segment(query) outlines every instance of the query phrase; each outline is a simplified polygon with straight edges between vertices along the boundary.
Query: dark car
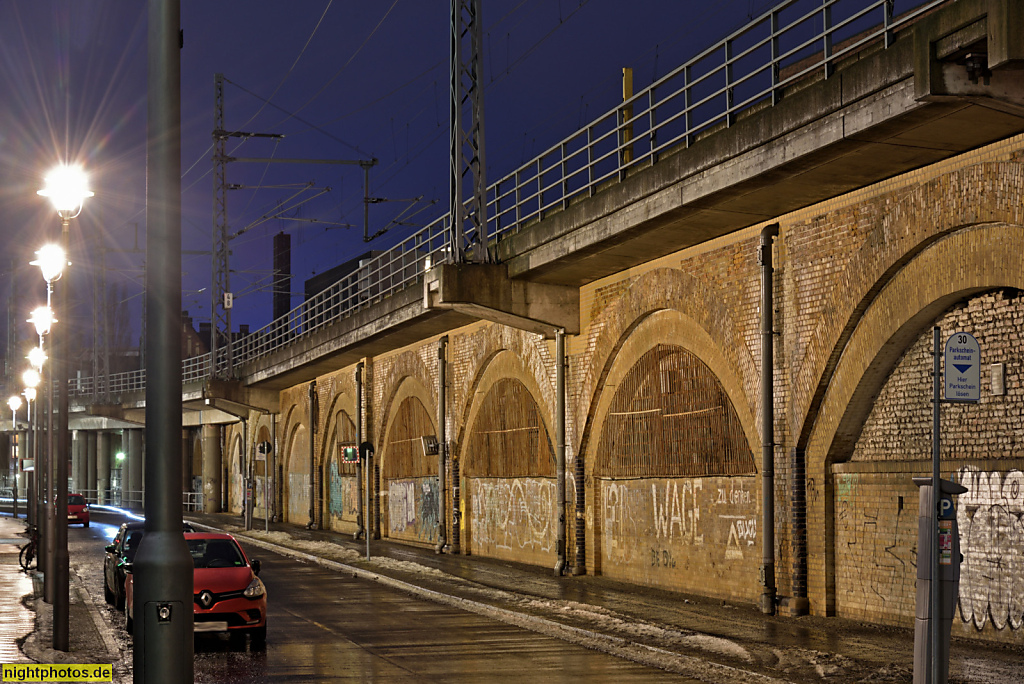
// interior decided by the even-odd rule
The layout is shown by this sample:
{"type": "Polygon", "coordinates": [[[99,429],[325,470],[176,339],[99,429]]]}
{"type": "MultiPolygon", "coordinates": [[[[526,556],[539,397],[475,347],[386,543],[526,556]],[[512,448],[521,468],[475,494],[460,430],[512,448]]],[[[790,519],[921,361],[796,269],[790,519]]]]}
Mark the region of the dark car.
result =
{"type": "Polygon", "coordinates": [[[83,495],[71,493],[67,498],[68,505],[67,516],[68,524],[81,524],[85,527],[90,527],[90,511],[88,503],[83,495]]]}
{"type": "MultiPolygon", "coordinates": [[[[105,547],[104,572],[104,596],[107,603],[114,604],[118,610],[123,610],[125,598],[124,589],[125,578],[124,563],[133,561],[144,531],[144,521],[132,521],[121,524],[112,542],[105,547]]],[[[183,532],[191,533],[196,530],[186,521],[183,525],[183,532]]]]}
{"type": "MultiPolygon", "coordinates": [[[[218,632],[236,635],[250,634],[252,645],[259,647],[265,645],[267,632],[267,598],[265,586],[258,576],[261,566],[257,558],[250,561],[238,543],[231,535],[223,533],[184,534],[194,565],[194,590],[193,603],[195,632],[218,632]]],[[[131,633],[134,619],[132,565],[128,563],[125,585],[125,604],[126,626],[131,633]]]]}

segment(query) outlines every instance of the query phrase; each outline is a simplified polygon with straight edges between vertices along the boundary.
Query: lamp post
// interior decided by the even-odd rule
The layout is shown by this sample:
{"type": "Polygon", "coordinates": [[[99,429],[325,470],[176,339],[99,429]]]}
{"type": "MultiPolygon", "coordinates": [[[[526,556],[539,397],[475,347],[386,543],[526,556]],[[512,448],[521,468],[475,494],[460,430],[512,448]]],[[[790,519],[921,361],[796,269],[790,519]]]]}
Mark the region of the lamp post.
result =
{"type": "MultiPolygon", "coordinates": [[[[57,460],[54,442],[55,438],[53,384],[53,374],[46,374],[46,433],[47,437],[45,454],[39,474],[42,495],[40,502],[40,524],[43,529],[41,537],[39,566],[43,572],[43,600],[53,605],[55,601],[57,575],[56,560],[56,551],[58,539],[58,522],[55,515],[57,478],[56,474],[57,460]]],[[[33,310],[30,318],[39,336],[39,348],[29,351],[30,362],[37,363],[40,371],[48,357],[44,350],[44,338],[50,334],[53,324],[57,322],[52,306],[54,283],[60,277],[67,262],[65,252],[59,245],[47,244],[36,251],[36,259],[29,264],[39,267],[47,286],[47,304],[33,310]]],[[[64,521],[66,531],[66,515],[61,515],[64,521]]]]}
{"type": "MultiPolygon", "coordinates": [[[[34,441],[35,519],[40,540],[38,546],[38,568],[43,572],[44,586],[43,598],[46,603],[53,603],[52,570],[50,564],[53,530],[52,506],[46,504],[53,499],[50,491],[51,481],[48,472],[49,455],[51,451],[52,432],[49,427],[52,416],[52,382],[46,382],[48,404],[46,411],[48,447],[44,450],[41,444],[39,424],[39,404],[36,410],[36,437],[34,441]]],[[[43,372],[47,356],[43,348],[44,335],[48,333],[53,316],[48,307],[40,307],[33,311],[33,317],[28,320],[34,323],[39,337],[39,346],[31,349],[27,357],[32,368],[38,372],[42,384],[43,372]],[[42,314],[44,308],[48,313],[42,314]]]]}
{"type": "Polygon", "coordinates": [[[36,413],[32,413],[32,404],[37,398],[37,388],[41,380],[39,373],[33,367],[23,373],[22,377],[25,388],[23,392],[27,402],[27,413],[28,425],[25,455],[32,460],[32,469],[28,470],[27,493],[26,499],[27,517],[29,524],[37,524],[36,520],[38,495],[36,484],[37,479],[35,475],[38,461],[36,432],[38,413],[38,403],[36,407],[36,413]]]}
{"type": "Polygon", "coordinates": [[[18,518],[18,474],[19,466],[18,461],[17,438],[17,412],[23,404],[20,395],[12,395],[8,400],[8,405],[12,411],[12,455],[14,466],[14,482],[12,487],[13,517],[18,518]]]}
{"type": "MultiPolygon", "coordinates": [[[[58,514],[55,518],[54,586],[56,591],[53,606],[52,646],[55,650],[69,651],[69,562],[67,542],[67,484],[69,449],[68,412],[68,335],[67,331],[62,335],[56,335],[52,341],[54,361],[54,374],[58,387],[58,396],[54,479],[55,485],[55,504],[58,514]]],[[[56,272],[58,277],[66,265],[66,255],[69,245],[69,221],[80,214],[84,200],[94,194],[88,188],[86,176],[80,167],[63,165],[50,172],[45,179],[45,187],[37,193],[49,198],[57,211],[61,224],[61,251],[56,272]]],[[[63,316],[69,309],[69,288],[66,284],[58,288],[54,310],[63,316]]],[[[48,287],[53,282],[48,279],[48,287]]],[[[47,274],[44,267],[44,279],[47,274]]]]}

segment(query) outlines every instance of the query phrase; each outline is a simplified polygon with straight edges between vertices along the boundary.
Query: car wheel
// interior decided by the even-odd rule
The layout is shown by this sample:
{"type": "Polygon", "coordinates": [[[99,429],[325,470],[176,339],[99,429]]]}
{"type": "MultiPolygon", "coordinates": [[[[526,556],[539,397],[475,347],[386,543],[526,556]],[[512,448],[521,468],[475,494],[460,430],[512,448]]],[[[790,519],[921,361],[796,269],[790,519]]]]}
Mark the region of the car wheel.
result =
{"type": "Polygon", "coordinates": [[[83,523],[83,527],[84,527],[88,528],[90,526],[90,522],[91,521],[87,520],[83,523]]]}
{"type": "Polygon", "coordinates": [[[104,597],[107,604],[115,604],[115,594],[110,589],[106,582],[106,578],[104,578],[104,597]]]}
{"type": "Polygon", "coordinates": [[[267,627],[265,623],[264,626],[252,629],[250,632],[251,644],[254,648],[266,647],[267,627]]]}
{"type": "Polygon", "coordinates": [[[133,620],[130,613],[129,608],[125,602],[124,612],[126,620],[126,629],[129,635],[129,636],[133,636],[133,626],[134,628],[133,620]]]}

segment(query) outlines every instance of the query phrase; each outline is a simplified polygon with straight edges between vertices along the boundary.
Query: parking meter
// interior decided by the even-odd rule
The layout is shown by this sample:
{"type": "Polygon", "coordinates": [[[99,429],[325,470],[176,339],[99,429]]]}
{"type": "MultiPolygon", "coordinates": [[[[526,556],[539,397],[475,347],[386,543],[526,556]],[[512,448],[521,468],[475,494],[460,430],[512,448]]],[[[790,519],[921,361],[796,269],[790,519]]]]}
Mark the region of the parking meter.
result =
{"type": "Polygon", "coordinates": [[[934,624],[940,631],[941,646],[939,682],[948,681],[948,657],[952,622],[957,606],[961,563],[962,559],[956,513],[951,496],[968,492],[966,487],[948,480],[940,480],[940,509],[935,507],[933,495],[933,481],[931,477],[914,477],[913,481],[919,488],[919,512],[914,657],[914,684],[931,684],[931,629],[934,624]],[[939,558],[939,572],[940,614],[936,623],[931,618],[931,574],[935,553],[939,558]]]}

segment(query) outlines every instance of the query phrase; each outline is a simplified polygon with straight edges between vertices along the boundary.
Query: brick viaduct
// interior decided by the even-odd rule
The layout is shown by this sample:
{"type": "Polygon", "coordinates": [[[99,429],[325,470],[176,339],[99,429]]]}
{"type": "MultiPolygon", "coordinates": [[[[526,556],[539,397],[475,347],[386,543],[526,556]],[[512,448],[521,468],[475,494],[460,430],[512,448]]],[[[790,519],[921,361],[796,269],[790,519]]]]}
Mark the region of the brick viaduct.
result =
{"type": "Polygon", "coordinates": [[[916,575],[917,491],[910,477],[930,473],[931,327],[972,332],[983,348],[982,397],[978,406],[944,406],[942,473],[971,488],[957,503],[965,560],[955,634],[1024,644],[1024,297],[1024,60],[1022,11],[1016,2],[958,0],[917,22],[888,51],[852,57],[833,77],[802,85],[772,108],[756,111],[501,240],[495,247],[501,266],[437,267],[406,295],[391,298],[387,315],[365,315],[242,370],[241,381],[216,393],[206,386],[207,406],[233,406],[238,421],[217,426],[198,418],[188,427],[189,475],[204,475],[207,507],[242,511],[245,473],[261,441],[275,444],[269,501],[263,498],[264,462],[255,463],[258,518],[266,505],[286,521],[356,533],[365,519],[372,534],[412,544],[436,545],[441,535],[449,551],[550,566],[556,562],[559,518],[564,515],[568,567],[648,586],[742,602],[759,601],[762,522],[761,277],[758,248],[765,226],[779,225],[773,249],[775,569],[782,609],[912,626],[916,575]],[[557,349],[550,330],[566,329],[565,508],[560,511],[556,479],[557,349]],[[958,75],[967,49],[987,48],[991,91],[958,75]],[[376,446],[370,478],[342,458],[343,449],[363,440],[376,446]],[[438,456],[428,455],[421,437],[444,434],[449,450],[441,489],[438,456]],[[439,407],[441,360],[445,363],[444,403],[439,407]]]}

